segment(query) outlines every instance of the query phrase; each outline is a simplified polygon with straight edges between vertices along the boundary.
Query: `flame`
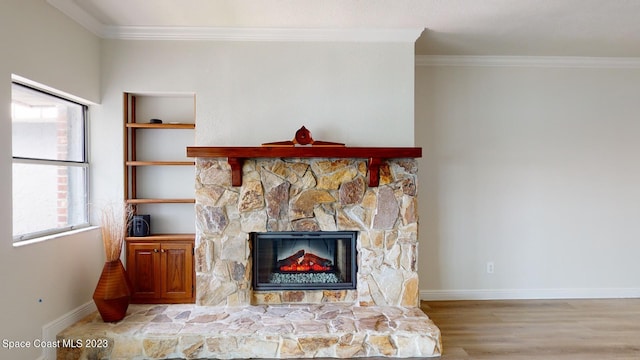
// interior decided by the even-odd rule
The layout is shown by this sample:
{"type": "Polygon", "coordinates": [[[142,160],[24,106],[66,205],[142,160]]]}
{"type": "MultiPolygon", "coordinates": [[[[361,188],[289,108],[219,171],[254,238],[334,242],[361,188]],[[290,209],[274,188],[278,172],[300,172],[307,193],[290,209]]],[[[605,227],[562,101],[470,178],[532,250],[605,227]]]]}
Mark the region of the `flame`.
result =
{"type": "Polygon", "coordinates": [[[308,272],[312,271],[316,272],[325,271],[329,271],[333,268],[329,266],[323,266],[318,264],[310,263],[302,263],[300,264],[294,264],[287,266],[281,266],[279,270],[286,272],[308,272]]]}

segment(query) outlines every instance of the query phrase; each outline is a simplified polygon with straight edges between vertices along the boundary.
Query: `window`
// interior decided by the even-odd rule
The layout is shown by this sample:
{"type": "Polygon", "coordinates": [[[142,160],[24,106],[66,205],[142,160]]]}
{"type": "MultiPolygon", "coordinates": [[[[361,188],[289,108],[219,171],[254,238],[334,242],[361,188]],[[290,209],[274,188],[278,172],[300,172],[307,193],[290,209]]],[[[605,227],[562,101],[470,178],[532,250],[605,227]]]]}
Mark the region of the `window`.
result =
{"type": "Polygon", "coordinates": [[[12,86],[12,142],[13,164],[12,168],[13,194],[13,238],[15,242],[57,233],[88,226],[88,194],[87,185],[88,171],[86,129],[86,121],[87,106],[14,82],[12,86]]]}

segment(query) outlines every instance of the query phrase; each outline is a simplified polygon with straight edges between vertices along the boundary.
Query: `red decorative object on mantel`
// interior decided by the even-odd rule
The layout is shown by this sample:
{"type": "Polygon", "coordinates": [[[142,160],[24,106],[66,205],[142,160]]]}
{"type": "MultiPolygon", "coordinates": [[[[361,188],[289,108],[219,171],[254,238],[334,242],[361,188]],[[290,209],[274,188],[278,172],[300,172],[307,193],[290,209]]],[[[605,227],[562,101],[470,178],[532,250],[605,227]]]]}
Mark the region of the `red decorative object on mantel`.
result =
{"type": "Polygon", "coordinates": [[[368,159],[369,179],[368,187],[377,187],[379,183],[379,169],[384,159],[401,158],[422,158],[422,148],[418,147],[348,147],[343,144],[335,143],[314,141],[309,131],[304,126],[297,131],[294,140],[271,143],[266,143],[261,146],[253,147],[187,147],[187,157],[218,158],[227,158],[232,172],[232,186],[242,186],[242,166],[245,159],[254,158],[363,158],[368,159]]]}
{"type": "Polygon", "coordinates": [[[341,146],[345,147],[345,144],[341,143],[322,141],[317,141],[313,139],[309,130],[304,126],[300,127],[296,132],[293,140],[289,141],[283,141],[267,143],[263,143],[262,146],[341,146]]]}

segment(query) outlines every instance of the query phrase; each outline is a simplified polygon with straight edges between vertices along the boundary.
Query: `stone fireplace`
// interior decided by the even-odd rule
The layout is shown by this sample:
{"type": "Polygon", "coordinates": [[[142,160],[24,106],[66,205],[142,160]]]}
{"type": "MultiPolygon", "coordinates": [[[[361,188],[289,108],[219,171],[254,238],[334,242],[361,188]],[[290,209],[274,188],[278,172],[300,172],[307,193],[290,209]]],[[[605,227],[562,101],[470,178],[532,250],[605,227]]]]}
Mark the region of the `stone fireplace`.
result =
{"type": "Polygon", "coordinates": [[[419,302],[417,264],[417,164],[413,158],[388,159],[379,166],[379,186],[369,187],[367,159],[303,158],[254,158],[243,161],[241,186],[232,186],[232,170],[227,158],[207,158],[197,157],[196,162],[196,282],[197,304],[207,306],[241,306],[267,304],[319,303],[335,302],[348,303],[359,306],[394,306],[417,307],[419,302]],[[253,264],[250,237],[252,233],[287,232],[310,232],[357,231],[357,269],[355,289],[281,290],[276,289],[258,290],[253,288],[252,268],[253,264]]]}
{"type": "Polygon", "coordinates": [[[417,198],[418,194],[416,152],[388,148],[280,149],[274,148],[188,148],[187,153],[196,158],[196,304],[162,305],[132,305],[126,318],[119,324],[104,323],[96,314],[58,334],[58,339],[106,339],[110,345],[108,349],[67,348],[58,350],[58,358],[164,359],[309,358],[352,358],[375,357],[419,358],[439,356],[442,352],[440,331],[419,308],[417,262],[417,198]],[[253,269],[266,262],[271,273],[275,267],[302,273],[306,266],[321,265],[316,272],[333,274],[340,278],[348,267],[356,273],[344,281],[347,285],[334,287],[316,280],[314,286],[256,286],[253,269]],[[266,239],[267,250],[259,250],[262,236],[266,239]],[[310,239],[316,235],[325,238],[319,244],[310,239]]]}

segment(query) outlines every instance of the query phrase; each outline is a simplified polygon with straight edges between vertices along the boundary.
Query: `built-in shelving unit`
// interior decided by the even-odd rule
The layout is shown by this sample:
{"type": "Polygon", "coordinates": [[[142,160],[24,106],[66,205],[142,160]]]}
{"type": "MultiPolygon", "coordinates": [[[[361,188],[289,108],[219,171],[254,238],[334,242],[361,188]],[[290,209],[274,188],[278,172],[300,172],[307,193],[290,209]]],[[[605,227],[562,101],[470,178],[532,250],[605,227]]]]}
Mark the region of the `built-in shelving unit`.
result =
{"type": "Polygon", "coordinates": [[[135,303],[191,303],[195,301],[193,254],[195,236],[193,208],[190,204],[194,204],[192,170],[195,162],[184,156],[184,146],[192,143],[195,138],[195,98],[193,94],[168,95],[124,93],[124,201],[132,206],[134,215],[147,214],[151,216],[150,233],[145,236],[126,236],[127,269],[134,288],[131,300],[135,303]],[[151,119],[160,119],[163,123],[154,123],[151,119]]]}

